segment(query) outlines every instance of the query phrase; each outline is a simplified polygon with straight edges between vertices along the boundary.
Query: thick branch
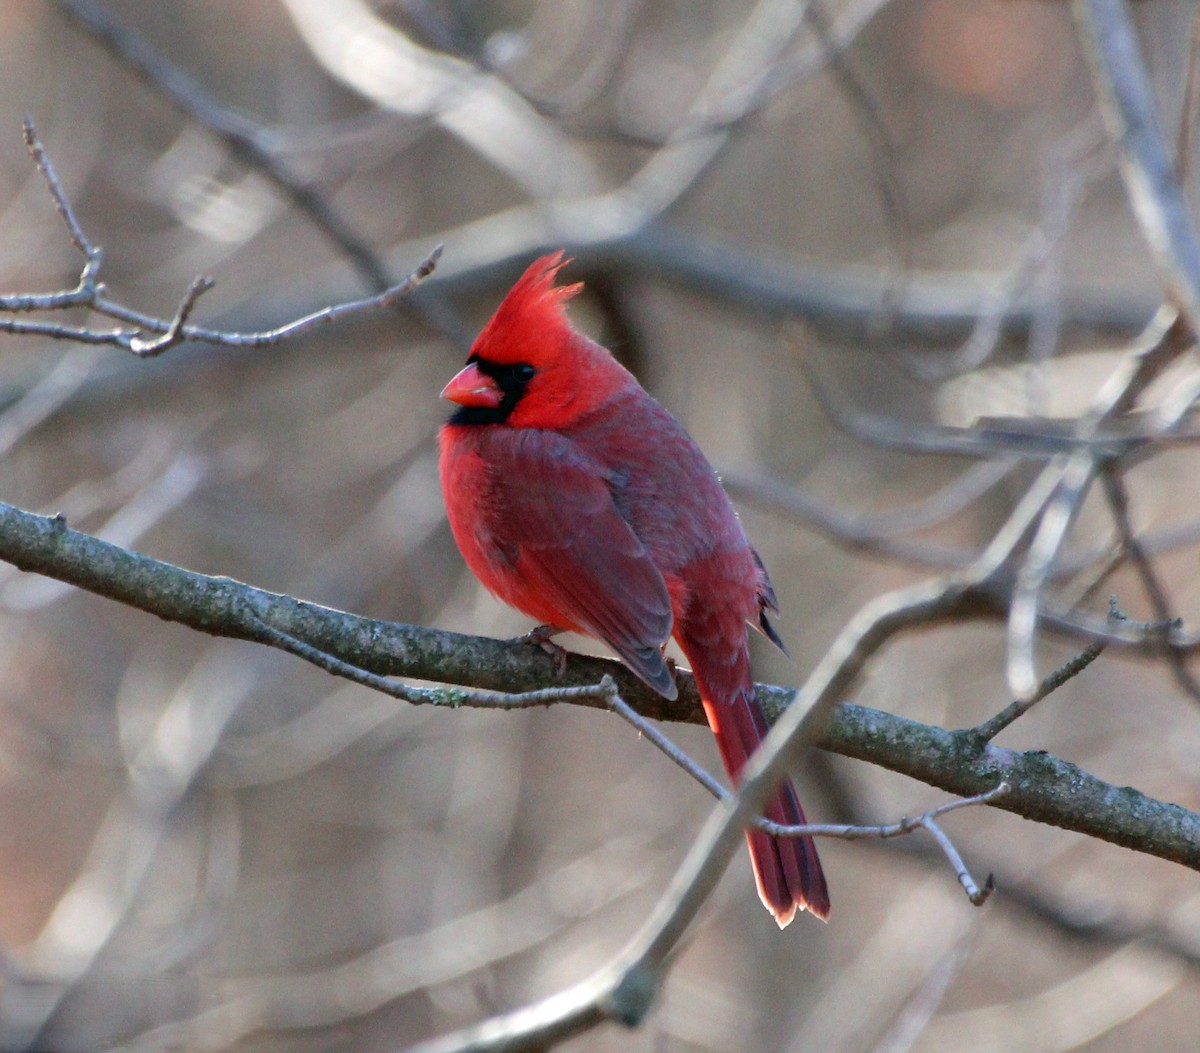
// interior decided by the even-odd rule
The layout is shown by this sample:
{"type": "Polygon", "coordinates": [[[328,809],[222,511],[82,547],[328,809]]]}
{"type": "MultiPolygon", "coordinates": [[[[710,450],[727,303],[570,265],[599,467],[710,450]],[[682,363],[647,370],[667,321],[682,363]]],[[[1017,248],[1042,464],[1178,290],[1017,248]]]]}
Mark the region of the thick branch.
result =
{"type": "MultiPolygon", "coordinates": [[[[615,679],[624,698],[645,714],[657,719],[704,723],[693,679],[681,671],[679,699],[671,703],[652,693],[615,661],[572,655],[562,680],[556,680],[557,660],[535,647],[365,618],[261,590],[229,578],[204,576],[115,546],[71,529],[60,519],[40,516],[0,503],[0,559],[212,635],[271,644],[263,624],[372,672],[506,691],[532,690],[553,683],[563,686],[596,684],[606,673],[615,679]]],[[[1200,870],[1200,815],[1096,778],[1067,761],[1037,751],[1022,753],[979,742],[968,732],[952,732],[849,703],[838,707],[814,738],[814,745],[901,773],[960,796],[975,796],[1007,781],[1012,791],[991,805],[1200,870]]],[[[772,719],[792,700],[791,689],[760,684],[759,696],[772,719]]],[[[583,700],[579,702],[603,708],[605,699],[583,700]]],[[[447,692],[445,703],[456,704],[453,692],[447,692]]]]}
{"type": "Polygon", "coordinates": [[[835,753],[873,763],[965,797],[984,792],[1003,781],[1009,783],[1010,791],[989,806],[1150,854],[1200,870],[1200,815],[1174,804],[1150,798],[1134,788],[1113,786],[1070,762],[1039,750],[1019,752],[988,744],[978,749],[969,732],[953,732],[852,704],[840,706],[816,744],[835,753]]]}

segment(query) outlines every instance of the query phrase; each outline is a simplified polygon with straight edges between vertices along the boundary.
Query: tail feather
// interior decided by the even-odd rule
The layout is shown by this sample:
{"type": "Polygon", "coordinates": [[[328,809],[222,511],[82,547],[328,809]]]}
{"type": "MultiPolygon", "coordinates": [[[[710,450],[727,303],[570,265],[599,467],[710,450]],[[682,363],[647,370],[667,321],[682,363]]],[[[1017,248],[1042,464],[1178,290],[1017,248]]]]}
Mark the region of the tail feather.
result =
{"type": "MultiPolygon", "coordinates": [[[[822,921],[828,920],[830,905],[828,892],[822,868],[812,838],[778,838],[753,830],[747,830],[747,838],[760,898],[775,917],[781,929],[791,922],[797,909],[807,910],[822,921]]],[[[803,825],[806,820],[790,782],[763,810],[767,818],[782,825],[803,825]]]]}
{"type": "MultiPolygon", "coordinates": [[[[830,912],[828,889],[815,846],[810,837],[780,838],[749,828],[746,835],[760,898],[782,928],[789,924],[798,909],[807,910],[820,920],[827,920],[830,912]]],[[[717,704],[705,699],[704,707],[728,773],[736,785],[747,761],[767,733],[768,725],[753,693],[741,690],[729,704],[717,704]]],[[[766,818],[782,825],[801,825],[807,821],[791,783],[786,783],[764,808],[766,818]]]]}

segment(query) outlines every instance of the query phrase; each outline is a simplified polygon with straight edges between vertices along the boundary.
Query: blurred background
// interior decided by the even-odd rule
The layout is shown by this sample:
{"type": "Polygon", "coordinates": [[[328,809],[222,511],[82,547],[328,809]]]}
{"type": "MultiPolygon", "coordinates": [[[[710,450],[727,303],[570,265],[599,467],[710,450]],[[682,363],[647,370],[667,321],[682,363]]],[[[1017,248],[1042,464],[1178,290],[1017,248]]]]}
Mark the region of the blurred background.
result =
{"type": "MultiPolygon", "coordinates": [[[[570,307],[574,322],[610,346],[684,423],[725,476],[777,586],[791,661],[755,643],[759,679],[797,684],[862,602],[979,551],[1032,477],[1033,467],[875,448],[833,427],[805,370],[893,437],[1003,414],[1078,414],[1157,307],[1162,292],[1106,145],[1068,7],[1020,0],[850,0],[820,6],[781,0],[490,0],[6,0],[0,7],[0,292],[42,292],[73,287],[81,263],[22,144],[20,118],[31,114],[89,236],[105,250],[102,278],[122,304],[168,319],[197,273],[216,279],[192,320],[223,329],[259,330],[400,279],[443,242],[439,272],[397,313],[379,312],[259,351],[188,345],[146,362],[115,350],[0,334],[2,499],[180,565],[372,616],[504,637],[531,626],[481,592],[453,547],[438,490],[434,436],[447,411],[436,396],[509,283],[536,253],[565,246],[588,291],[570,307]]],[[[10,569],[0,576],[0,1040],[6,1049],[393,1049],[552,993],[589,974],[634,933],[712,806],[704,793],[616,718],[566,706],[515,715],[409,709],[261,647],[216,640],[10,569]]],[[[671,972],[661,1003],[640,1032],[604,1027],[563,1047],[580,1051],[1109,1051],[1191,1049],[1200,1023],[1200,890],[1189,870],[1002,813],[972,808],[945,822],[977,879],[994,872],[1000,890],[982,910],[970,907],[944,859],[895,843],[821,844],[835,907],[828,927],[803,916],[781,934],[758,901],[740,853],[671,972]]],[[[1063,756],[1102,778],[1196,809],[1200,719],[1163,665],[1106,657],[998,740],[1063,756]]],[[[900,641],[875,664],[854,700],[947,728],[974,725],[1006,704],[1003,626],[975,623],[900,641]]],[[[1142,464],[1129,478],[1135,527],[1150,541],[1177,615],[1196,618],[1196,456],[1184,448],[1142,464]]],[[[797,777],[812,820],[888,822],[943,803],[945,795],[893,774],[815,754],[797,777]]],[[[1148,0],[1136,9],[1169,131],[1184,121],[1191,4],[1148,0]]],[[[1112,542],[1112,519],[1085,505],[1066,556],[1084,565],[1112,542]]],[[[1119,571],[1089,603],[1102,616],[1111,590],[1133,619],[1155,616],[1133,576],[1119,571]]],[[[710,769],[717,755],[704,728],[669,726],[673,738],[710,769]]],[[[1043,674],[1073,654],[1067,640],[1038,645],[1043,674]]]]}

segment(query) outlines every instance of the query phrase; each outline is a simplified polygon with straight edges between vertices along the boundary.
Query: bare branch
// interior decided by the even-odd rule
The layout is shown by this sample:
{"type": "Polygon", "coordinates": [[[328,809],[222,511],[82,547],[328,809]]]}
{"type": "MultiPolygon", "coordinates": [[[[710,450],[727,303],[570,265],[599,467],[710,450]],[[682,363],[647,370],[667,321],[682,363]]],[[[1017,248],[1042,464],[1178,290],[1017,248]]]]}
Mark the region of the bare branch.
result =
{"type": "MultiPolygon", "coordinates": [[[[1162,639],[1168,641],[1172,627],[1178,627],[1178,621],[1173,614],[1172,604],[1148,554],[1139,540],[1131,522],[1128,493],[1118,470],[1113,466],[1108,466],[1101,474],[1101,482],[1116,525],[1123,552],[1136,570],[1151,604],[1156,620],[1163,626],[1162,639]]],[[[1200,685],[1187,667],[1184,656],[1178,651],[1165,645],[1163,649],[1177,684],[1195,701],[1200,702],[1200,685]]]]}
{"type": "Polygon", "coordinates": [[[111,54],[166,97],[188,117],[224,141],[234,155],[272,182],[323,234],[349,258],[371,288],[380,293],[393,285],[384,263],[319,192],[286,165],[271,147],[267,133],[247,118],[222,107],[206,88],[153,48],[145,38],[90,0],[56,0],[58,8],[71,22],[102,44],[111,54]]]}
{"type": "Polygon", "coordinates": [[[23,118],[23,133],[26,146],[39,171],[43,176],[59,214],[68,231],[72,242],[84,258],[85,266],[80,282],[81,288],[89,287],[96,277],[102,258],[102,251],[89,241],[63,188],[52,163],[38,135],[32,119],[28,115],[23,118]]]}
{"type": "Polygon", "coordinates": [[[1077,676],[1102,654],[1108,644],[1103,641],[1098,641],[1091,644],[1080,653],[1042,680],[1037,690],[1029,697],[1015,700],[993,717],[968,731],[973,736],[982,744],[990,741],[1017,719],[1067,682],[1077,676]]]}
{"type": "MultiPolygon", "coordinates": [[[[557,676],[557,661],[537,648],[396,623],[380,622],[274,594],[228,579],[197,574],[71,530],[61,518],[39,516],[0,503],[0,559],[212,635],[272,644],[264,625],[355,667],[382,676],[402,676],[509,692],[540,690],[557,676]]],[[[1012,752],[988,743],[981,751],[966,732],[950,732],[863,707],[843,703],[815,731],[813,745],[908,775],[963,798],[985,793],[1004,781],[1013,789],[994,804],[1008,811],[1200,869],[1200,815],[1108,784],[1053,756],[1012,752]]],[[[609,698],[595,686],[608,674],[624,699],[655,719],[705,722],[693,678],[678,671],[679,699],[663,700],[615,661],[571,654],[560,686],[589,688],[576,703],[605,709],[609,698]]],[[[956,611],[948,595],[935,602],[938,617],[998,617],[1000,612],[982,591],[961,594],[956,611]]],[[[760,683],[755,689],[770,719],[778,719],[796,693],[790,689],[760,683]]],[[[1140,634],[1107,633],[1111,644],[1133,649],[1147,645],[1140,634]]]]}
{"type": "Polygon", "coordinates": [[[968,898],[974,906],[982,906],[990,897],[995,887],[993,876],[989,874],[982,887],[977,885],[953,843],[933,818],[926,815],[921,818],[920,825],[931,833],[951,864],[968,898]]]}
{"type": "Polygon", "coordinates": [[[214,284],[213,279],[201,274],[194,279],[181,301],[175,315],[165,332],[155,339],[148,340],[139,335],[132,336],[128,349],[140,357],[153,357],[158,355],[186,339],[184,335],[184,328],[199,297],[212,288],[214,284]]]}
{"type": "MultiPolygon", "coordinates": [[[[134,329],[117,328],[104,330],[55,322],[0,317],[0,332],[60,339],[83,344],[116,346],[142,357],[153,357],[187,340],[230,347],[255,348],[272,345],[322,325],[333,323],[355,314],[394,308],[433,272],[444,248],[438,244],[406,278],[370,297],[326,307],[267,331],[245,333],[220,331],[187,324],[198,298],[214,286],[211,277],[197,276],[181,300],[173,319],[163,320],[135,311],[109,298],[105,286],[98,280],[103,253],[87,238],[30,118],[24,120],[24,135],[30,154],[44,179],[73,242],[86,261],[76,289],[47,294],[0,295],[0,313],[15,314],[86,307],[102,315],[132,324],[134,329]]],[[[85,0],[61,0],[89,8],[85,0]]]]}
{"type": "Polygon", "coordinates": [[[255,618],[260,632],[272,645],[297,656],[334,675],[411,704],[510,710],[540,707],[562,702],[575,702],[587,700],[605,700],[610,703],[618,697],[613,679],[606,674],[598,684],[572,687],[538,689],[516,693],[445,688],[416,688],[402,684],[353,665],[273,627],[260,619],[255,618]]]}
{"type": "Polygon", "coordinates": [[[598,910],[627,896],[645,884],[652,875],[623,866],[632,846],[627,838],[619,838],[542,875],[502,901],[455,917],[425,932],[397,937],[333,967],[300,974],[258,978],[250,977],[213,981],[207,1007],[193,1016],[152,1029],[125,1047],[132,1053],[154,1053],[165,1048],[220,1050],[259,1030],[268,1028],[292,1030],[328,1026],[357,1018],[407,994],[447,982],[544,943],[559,933],[569,920],[554,910],[554,888],[582,873],[603,873],[602,891],[592,908],[598,910]]]}
{"type": "Polygon", "coordinates": [[[405,279],[378,295],[322,308],[273,329],[255,332],[222,331],[188,324],[187,319],[198,296],[211,287],[211,280],[202,276],[194,280],[174,317],[169,320],[158,319],[124,307],[106,297],[103,285],[97,284],[81,293],[72,292],[42,297],[20,295],[11,297],[0,296],[0,312],[11,312],[86,306],[99,313],[133,323],[135,329],[119,328],[103,330],[51,322],[0,318],[0,331],[16,335],[34,335],[92,345],[114,346],[144,357],[158,354],[186,340],[220,346],[252,349],[273,345],[318,327],[342,321],[350,316],[391,308],[433,272],[442,253],[442,246],[437,246],[405,279]],[[158,339],[147,337],[147,333],[158,333],[158,339]]]}
{"type": "Polygon", "coordinates": [[[1075,0],[1073,7],[1082,32],[1096,90],[1108,129],[1120,152],[1122,173],[1135,215],[1169,285],[1172,298],[1187,319],[1192,334],[1200,334],[1200,246],[1187,204],[1177,179],[1174,159],[1161,131],[1157,103],[1145,69],[1135,31],[1125,0],[1075,0]]]}
{"type": "MultiPolygon", "coordinates": [[[[911,833],[918,829],[926,829],[931,833],[949,860],[973,904],[979,906],[988,898],[993,888],[990,876],[982,891],[974,884],[964,863],[948,837],[935,822],[938,817],[963,807],[986,804],[1009,792],[1009,786],[1002,782],[992,790],[964,799],[944,804],[913,819],[906,818],[889,824],[868,825],[850,824],[815,824],[785,825],[770,820],[761,815],[754,815],[751,825],[775,837],[827,837],[847,840],[886,839],[911,833]]],[[[630,707],[614,691],[609,700],[610,707],[648,739],[661,751],[719,800],[730,801],[735,796],[666,736],[630,707]]]]}
{"type": "Polygon", "coordinates": [[[901,539],[898,534],[923,530],[954,517],[1011,474],[1016,466],[1014,460],[988,460],[972,465],[957,478],[930,497],[902,508],[855,514],[843,512],[797,485],[787,485],[775,480],[727,472],[722,473],[722,482],[733,497],[749,501],[769,511],[795,518],[851,549],[938,569],[966,567],[975,554],[964,550],[901,539]]]}

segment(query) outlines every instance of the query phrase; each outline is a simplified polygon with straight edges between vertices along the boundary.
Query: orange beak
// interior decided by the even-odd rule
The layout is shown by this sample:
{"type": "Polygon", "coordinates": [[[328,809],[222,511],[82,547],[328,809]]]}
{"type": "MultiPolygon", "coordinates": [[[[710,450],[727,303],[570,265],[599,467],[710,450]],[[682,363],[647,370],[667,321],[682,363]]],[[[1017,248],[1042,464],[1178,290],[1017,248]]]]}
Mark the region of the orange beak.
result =
{"type": "Polygon", "coordinates": [[[494,408],[499,406],[503,398],[503,394],[494,380],[479,370],[476,364],[470,363],[451,379],[440,394],[440,398],[468,407],[483,407],[494,408]]]}

